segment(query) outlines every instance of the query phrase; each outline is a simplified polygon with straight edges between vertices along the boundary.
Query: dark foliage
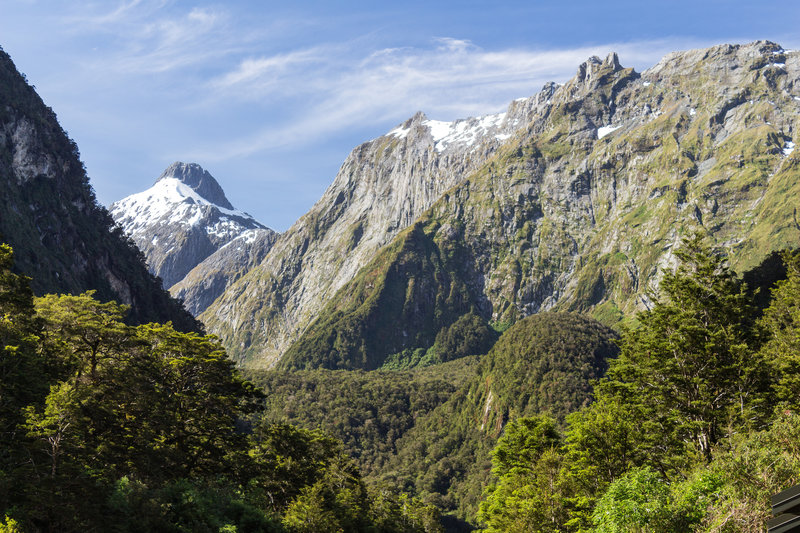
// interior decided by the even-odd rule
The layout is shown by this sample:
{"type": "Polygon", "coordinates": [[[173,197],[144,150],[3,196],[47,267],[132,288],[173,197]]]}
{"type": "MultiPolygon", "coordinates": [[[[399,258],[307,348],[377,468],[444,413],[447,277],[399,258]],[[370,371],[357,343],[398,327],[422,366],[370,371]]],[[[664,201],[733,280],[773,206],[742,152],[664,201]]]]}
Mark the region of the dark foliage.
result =
{"type": "Polygon", "coordinates": [[[280,366],[287,369],[373,369],[380,368],[390,355],[418,349],[426,350],[434,344],[438,333],[472,310],[481,307],[480,295],[471,290],[468,280],[474,276],[468,271],[467,248],[455,239],[445,245],[437,241],[436,225],[418,223],[399,235],[392,245],[386,248],[349,283],[341,289],[310,326],[290,348],[281,360],[280,366]]]}
{"type": "Polygon", "coordinates": [[[126,308],[114,302],[101,303],[89,292],[75,296],[48,296],[33,300],[27,279],[11,272],[11,248],[0,246],[0,451],[0,510],[6,518],[0,526],[22,531],[205,531],[300,532],[304,531],[405,532],[440,531],[437,511],[409,497],[385,490],[369,491],[356,465],[342,450],[341,443],[321,432],[262,422],[250,433],[242,432],[244,417],[253,413],[264,394],[238,376],[231,361],[214,338],[179,332],[171,326],[153,323],[132,327],[122,321],[126,308]]]}

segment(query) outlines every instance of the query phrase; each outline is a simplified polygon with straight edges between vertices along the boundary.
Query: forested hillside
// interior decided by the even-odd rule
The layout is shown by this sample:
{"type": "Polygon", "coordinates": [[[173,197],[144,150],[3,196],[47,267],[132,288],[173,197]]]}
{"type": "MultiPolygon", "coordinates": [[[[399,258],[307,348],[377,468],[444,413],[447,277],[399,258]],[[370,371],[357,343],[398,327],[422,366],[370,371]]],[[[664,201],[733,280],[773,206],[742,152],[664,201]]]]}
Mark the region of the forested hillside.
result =
{"type": "Polygon", "coordinates": [[[453,531],[468,530],[470,524],[487,526],[493,531],[757,531],[769,514],[769,494],[798,481],[796,471],[800,455],[780,444],[797,432],[796,399],[790,396],[797,353],[795,325],[800,287],[800,254],[775,254],[739,277],[729,269],[725,255],[697,235],[684,240],[676,255],[680,266],[664,273],[661,292],[652,295],[654,306],[622,330],[621,337],[593,320],[570,313],[540,313],[524,319],[503,333],[488,353],[405,371],[271,371],[251,374],[268,392],[264,416],[323,429],[346,441],[346,449],[362,467],[368,484],[391,484],[463,520],[448,523],[453,531]],[[776,455],[780,469],[769,471],[769,454],[776,455]],[[655,498],[660,508],[653,514],[645,504],[655,498]]]}
{"type": "Polygon", "coordinates": [[[698,236],[683,241],[676,272],[666,272],[652,308],[638,315],[638,326],[622,332],[620,357],[612,361],[608,372],[594,387],[595,403],[568,416],[564,427],[547,417],[521,418],[510,423],[492,454],[493,483],[487,489],[477,517],[491,531],[762,531],[770,513],[770,496],[800,481],[800,466],[797,370],[800,309],[800,253],[784,254],[789,278],[777,284],[770,307],[761,315],[747,289],[726,265],[725,258],[706,247],[698,236]]]}
{"type": "Polygon", "coordinates": [[[389,483],[417,495],[462,518],[473,520],[489,471],[489,452],[509,419],[546,412],[562,421],[567,414],[588,404],[591,399],[591,381],[602,376],[609,358],[616,354],[613,331],[591,319],[570,313],[541,313],[521,321],[506,331],[487,355],[459,357],[450,362],[408,371],[266,371],[250,373],[255,382],[262,385],[267,395],[265,416],[312,428],[321,427],[345,442],[346,449],[358,462],[368,481],[389,483]]]}

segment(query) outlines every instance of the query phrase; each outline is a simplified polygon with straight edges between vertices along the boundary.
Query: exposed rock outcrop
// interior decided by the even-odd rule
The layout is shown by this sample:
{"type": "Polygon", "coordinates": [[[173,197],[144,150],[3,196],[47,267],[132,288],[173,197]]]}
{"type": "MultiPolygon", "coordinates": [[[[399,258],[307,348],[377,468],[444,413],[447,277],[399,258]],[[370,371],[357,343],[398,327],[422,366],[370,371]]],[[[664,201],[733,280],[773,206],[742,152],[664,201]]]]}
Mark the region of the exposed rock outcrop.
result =
{"type": "Polygon", "coordinates": [[[451,122],[430,121],[423,113],[418,113],[383,136],[361,145],[348,156],[330,187],[312,209],[280,237],[262,262],[233,285],[202,315],[202,319],[224,338],[236,358],[248,358],[252,356],[265,363],[273,363],[316,316],[323,305],[380,250],[445,192],[480,167],[505,143],[548,108],[547,101],[557,86],[549,83],[537,96],[513,102],[505,113],[451,122]]]}
{"type": "Polygon", "coordinates": [[[577,76],[553,93],[547,111],[535,117],[523,133],[499,149],[495,157],[447,192],[337,293],[286,353],[286,366],[376,367],[392,353],[431,346],[437,328],[447,327],[457,315],[474,307],[488,320],[501,326],[534,313],[552,308],[585,311],[610,324],[648,305],[648,288],[657,285],[661,267],[672,265],[674,249],[686,233],[700,229],[732,255],[734,268],[752,268],[774,249],[797,246],[800,236],[793,214],[800,197],[800,165],[793,147],[800,114],[800,52],[786,52],[774,43],[759,42],[672,54],[641,75],[621,67],[613,53],[604,62],[593,57],[579,68],[577,76]],[[413,324],[436,324],[427,333],[413,324]]]}

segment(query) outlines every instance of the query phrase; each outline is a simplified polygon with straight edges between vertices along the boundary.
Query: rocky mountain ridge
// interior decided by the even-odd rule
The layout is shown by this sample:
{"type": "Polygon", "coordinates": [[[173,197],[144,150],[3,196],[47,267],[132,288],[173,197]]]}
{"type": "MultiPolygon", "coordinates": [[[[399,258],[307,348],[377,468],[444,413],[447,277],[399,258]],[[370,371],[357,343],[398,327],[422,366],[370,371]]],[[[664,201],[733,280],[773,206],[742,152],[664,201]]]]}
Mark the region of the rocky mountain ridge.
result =
{"type": "Polygon", "coordinates": [[[759,42],[672,54],[642,74],[621,67],[615,53],[601,61],[594,57],[580,67],[575,77],[553,94],[548,109],[528,126],[524,135],[510,141],[480,169],[445,194],[334,297],[280,361],[288,367],[377,368],[393,353],[430,347],[436,333],[473,308],[498,328],[533,313],[553,308],[589,312],[610,325],[648,304],[648,289],[657,285],[660,269],[673,263],[672,251],[683,235],[698,229],[734,256],[733,266],[742,270],[756,265],[773,250],[797,245],[800,229],[794,212],[800,196],[800,165],[793,147],[800,114],[800,53],[786,51],[772,42],[759,42]]]}
{"type": "Polygon", "coordinates": [[[690,228],[704,228],[718,244],[737,249],[741,267],[751,267],[773,249],[795,243],[798,235],[792,211],[798,197],[796,155],[792,150],[799,106],[798,55],[768,41],[670,54],[642,74],[621,66],[617,54],[587,60],[566,85],[548,85],[538,96],[511,105],[525,108],[522,122],[506,140],[494,132],[487,144],[445,143],[436,126],[420,113],[385,136],[356,148],[323,198],[282,237],[262,263],[230,287],[201,317],[238,358],[271,366],[286,354],[326,350],[330,361],[351,361],[347,365],[372,367],[393,352],[430,346],[435,331],[474,307],[491,323],[506,324],[543,309],[558,308],[589,311],[609,324],[647,304],[647,288],[657,282],[659,268],[672,263],[671,249],[690,228]],[[437,316],[433,330],[420,335],[403,317],[418,325],[437,316]],[[379,345],[382,356],[366,355],[365,335],[379,345]],[[399,333],[386,342],[390,323],[399,333]],[[394,316],[383,316],[378,308],[391,309],[394,316]]]}
{"type": "Polygon", "coordinates": [[[151,188],[113,203],[110,207],[111,215],[142,251],[147,258],[151,272],[163,280],[165,287],[170,287],[183,280],[190,271],[230,242],[248,231],[264,232],[266,240],[270,242],[275,233],[246,213],[234,209],[221,187],[211,174],[195,163],[175,162],[166,169],[151,188]]]}
{"type": "Polygon", "coordinates": [[[197,265],[180,281],[171,287],[170,291],[173,296],[182,301],[189,312],[196,316],[203,312],[209,306],[233,283],[261,262],[274,244],[279,234],[269,229],[250,229],[243,232],[221,247],[197,265]]]}
{"type": "MultiPolygon", "coordinates": [[[[546,105],[556,86],[549,83],[537,96],[513,102],[505,113],[447,123],[429,120],[423,113],[418,113],[383,136],[358,146],[346,159],[332,184],[317,203],[279,238],[261,262],[235,283],[201,316],[232,345],[258,347],[259,358],[273,363],[315,317],[322,306],[380,250],[445,192],[481,166],[507,140],[521,131],[546,105]],[[250,319],[263,323],[264,327],[250,328],[250,319]],[[240,333],[248,338],[234,339],[240,333]]],[[[231,353],[242,354],[238,348],[231,353]]]]}

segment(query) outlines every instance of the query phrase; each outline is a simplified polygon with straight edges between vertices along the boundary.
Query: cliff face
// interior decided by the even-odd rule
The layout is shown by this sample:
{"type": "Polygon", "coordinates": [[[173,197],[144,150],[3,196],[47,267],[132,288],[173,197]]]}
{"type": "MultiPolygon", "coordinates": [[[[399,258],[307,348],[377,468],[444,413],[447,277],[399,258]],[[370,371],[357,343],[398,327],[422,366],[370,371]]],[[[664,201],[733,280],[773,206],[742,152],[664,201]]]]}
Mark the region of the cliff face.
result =
{"type": "Polygon", "coordinates": [[[800,196],[800,166],[793,146],[800,108],[800,53],[787,53],[772,43],[759,42],[744,46],[725,46],[670,55],[641,75],[621,67],[615,55],[582,64],[575,78],[553,94],[547,112],[530,124],[524,135],[502,147],[491,161],[446,193],[334,298],[285,355],[284,366],[376,367],[391,353],[432,345],[432,335],[403,327],[413,319],[444,328],[456,315],[474,307],[489,321],[499,325],[512,323],[529,314],[552,308],[586,311],[610,324],[647,305],[646,288],[657,284],[660,268],[672,264],[672,250],[689,231],[702,230],[733,256],[733,266],[740,270],[754,266],[773,250],[797,244],[800,233],[794,210],[800,196]],[[406,334],[386,337],[389,321],[406,334]]]}
{"type": "Polygon", "coordinates": [[[447,190],[476,170],[508,139],[520,132],[542,108],[556,86],[548,85],[538,96],[513,102],[505,113],[447,123],[429,120],[420,112],[385,135],[357,147],[347,158],[330,187],[312,209],[278,239],[263,261],[234,284],[200,317],[222,337],[235,356],[241,359],[253,356],[264,362],[274,362],[317,315],[324,304],[384,246],[411,223],[447,190]]]}
{"type": "Polygon", "coordinates": [[[132,307],[129,318],[136,322],[172,320],[179,329],[194,330],[201,327],[161,286],[160,282],[147,272],[143,256],[114,223],[106,210],[98,205],[79,157],[78,149],[58,124],[56,117],[17,71],[9,56],[0,51],[0,206],[0,238],[14,248],[16,268],[33,278],[32,287],[37,294],[54,292],[73,293],[94,289],[100,299],[115,299],[132,307]]]}
{"type": "Polygon", "coordinates": [[[171,294],[184,302],[186,309],[196,316],[203,312],[209,306],[233,283],[250,270],[261,263],[278,238],[278,234],[269,229],[251,229],[243,232],[221,247],[194,267],[184,278],[170,288],[171,294]]]}
{"type": "Polygon", "coordinates": [[[513,103],[505,115],[441,125],[419,114],[386,135],[355,149],[320,202],[278,241],[262,262],[234,284],[201,317],[239,359],[255,365],[273,365],[284,356],[287,366],[377,367],[392,353],[430,347],[436,333],[473,308],[496,325],[510,324],[529,314],[552,308],[587,311],[609,324],[647,305],[646,287],[657,284],[660,268],[672,264],[672,250],[686,233],[699,228],[734,255],[736,269],[752,267],[772,250],[796,244],[800,233],[793,211],[800,196],[797,154],[793,151],[800,107],[800,54],[767,42],[673,53],[642,74],[622,67],[616,55],[588,60],[565,86],[548,85],[537,97],[513,103]]]}

